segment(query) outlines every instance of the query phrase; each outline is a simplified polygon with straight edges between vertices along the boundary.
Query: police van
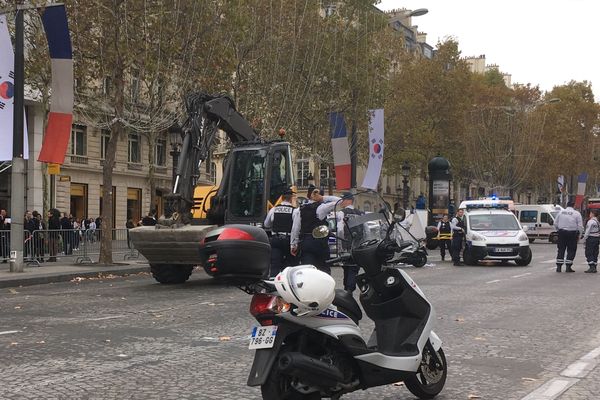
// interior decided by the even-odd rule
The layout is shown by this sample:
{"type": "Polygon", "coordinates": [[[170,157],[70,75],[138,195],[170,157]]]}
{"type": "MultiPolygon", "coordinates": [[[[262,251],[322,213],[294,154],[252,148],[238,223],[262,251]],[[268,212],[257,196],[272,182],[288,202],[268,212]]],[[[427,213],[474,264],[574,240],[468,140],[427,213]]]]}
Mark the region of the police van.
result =
{"type": "Polygon", "coordinates": [[[548,240],[552,243],[556,243],[558,239],[558,234],[554,226],[555,219],[562,207],[550,204],[532,204],[528,205],[520,204],[515,206],[519,221],[523,226],[527,226],[527,234],[531,243],[536,239],[543,239],[548,240]]]}
{"type": "Polygon", "coordinates": [[[466,244],[463,255],[464,262],[468,265],[476,265],[479,261],[488,260],[501,261],[499,262],[513,261],[520,266],[527,266],[531,262],[532,256],[528,237],[526,233],[527,228],[522,227],[514,213],[510,211],[508,205],[492,200],[473,200],[462,202],[459,207],[465,211],[465,234],[466,244]]]}

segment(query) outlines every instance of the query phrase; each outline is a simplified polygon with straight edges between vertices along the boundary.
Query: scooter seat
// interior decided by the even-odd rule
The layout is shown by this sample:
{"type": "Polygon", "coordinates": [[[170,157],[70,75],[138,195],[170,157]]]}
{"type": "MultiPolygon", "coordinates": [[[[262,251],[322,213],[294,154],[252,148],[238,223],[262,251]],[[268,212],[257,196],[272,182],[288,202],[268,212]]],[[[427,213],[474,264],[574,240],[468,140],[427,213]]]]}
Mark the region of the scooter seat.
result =
{"type": "Polygon", "coordinates": [[[336,289],[335,292],[335,297],[332,304],[339,308],[338,309],[349,317],[357,324],[362,318],[362,312],[358,304],[352,295],[345,291],[346,290],[336,289]]]}

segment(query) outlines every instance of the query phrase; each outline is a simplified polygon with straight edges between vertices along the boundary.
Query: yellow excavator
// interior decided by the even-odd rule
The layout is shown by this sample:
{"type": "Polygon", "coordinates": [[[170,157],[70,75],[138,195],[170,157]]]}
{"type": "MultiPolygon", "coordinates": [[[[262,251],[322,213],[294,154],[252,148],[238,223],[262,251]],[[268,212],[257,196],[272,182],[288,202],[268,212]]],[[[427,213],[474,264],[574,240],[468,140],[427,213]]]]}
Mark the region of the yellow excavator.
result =
{"type": "MultiPolygon", "coordinates": [[[[182,127],[183,143],[171,194],[165,197],[165,217],[158,220],[157,225],[130,229],[130,237],[136,249],[148,260],[153,277],[159,282],[165,284],[183,283],[188,280],[195,266],[202,264],[198,248],[199,244],[204,241],[208,232],[219,226],[228,224],[261,225],[269,209],[275,205],[286,190],[294,185],[289,143],[282,140],[263,141],[244,117],[236,110],[233,100],[226,95],[211,95],[204,93],[194,93],[186,97],[186,109],[188,117],[182,127]],[[219,130],[223,131],[232,143],[232,147],[225,158],[222,183],[217,187],[199,182],[201,165],[207,160],[219,130]]],[[[205,266],[207,274],[216,276],[223,272],[205,266]]],[[[244,265],[233,267],[243,269],[244,265]]]]}

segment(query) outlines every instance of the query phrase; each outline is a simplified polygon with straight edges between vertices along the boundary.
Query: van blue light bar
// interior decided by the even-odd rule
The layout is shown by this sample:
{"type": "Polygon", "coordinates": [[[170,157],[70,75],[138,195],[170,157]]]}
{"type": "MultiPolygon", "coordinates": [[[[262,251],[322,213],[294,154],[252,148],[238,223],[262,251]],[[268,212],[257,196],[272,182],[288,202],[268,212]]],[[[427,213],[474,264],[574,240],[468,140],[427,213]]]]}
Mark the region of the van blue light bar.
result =
{"type": "Polygon", "coordinates": [[[467,210],[474,209],[504,209],[508,210],[509,206],[508,204],[504,203],[494,203],[490,204],[488,203],[476,203],[474,204],[470,204],[466,205],[467,210]]]}

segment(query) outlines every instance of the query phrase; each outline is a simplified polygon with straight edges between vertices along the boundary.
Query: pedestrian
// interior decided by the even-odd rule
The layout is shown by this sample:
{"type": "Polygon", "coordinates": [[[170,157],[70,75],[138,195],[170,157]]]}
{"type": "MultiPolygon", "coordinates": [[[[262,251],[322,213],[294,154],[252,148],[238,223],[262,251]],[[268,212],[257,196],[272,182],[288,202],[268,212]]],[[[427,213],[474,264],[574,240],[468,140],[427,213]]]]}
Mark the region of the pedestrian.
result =
{"type": "Polygon", "coordinates": [[[96,231],[96,224],[94,220],[94,219],[91,218],[90,217],[87,231],[88,241],[89,242],[93,243],[95,241],[96,231]]]}
{"type": "Polygon", "coordinates": [[[556,262],[556,272],[561,272],[563,262],[566,267],[565,272],[575,272],[572,268],[573,261],[576,255],[577,245],[580,233],[583,232],[583,226],[581,214],[573,208],[574,203],[569,201],[566,208],[560,211],[555,219],[554,225],[558,232],[558,241],[557,246],[558,248],[556,262]],[[565,256],[565,249],[566,251],[566,259],[565,256]]]}
{"type": "Polygon", "coordinates": [[[131,244],[132,246],[130,239],[129,230],[135,227],[135,225],[132,218],[129,218],[126,223],[127,235],[127,240],[128,248],[131,249],[131,244]]]}
{"type": "Polygon", "coordinates": [[[591,210],[589,214],[589,220],[587,221],[586,228],[584,235],[585,249],[585,254],[589,269],[583,272],[587,273],[596,273],[597,264],[600,244],[600,223],[598,219],[599,210],[591,210]]]}
{"type": "Polygon", "coordinates": [[[272,208],[268,213],[263,224],[264,228],[271,230],[270,242],[271,246],[271,256],[270,277],[274,277],[286,267],[291,266],[296,264],[295,257],[291,254],[290,245],[290,239],[292,228],[293,220],[292,216],[295,208],[293,205],[293,197],[296,193],[292,189],[288,189],[282,195],[282,200],[280,204],[272,208]]]}
{"type": "Polygon", "coordinates": [[[301,262],[304,264],[310,264],[322,271],[330,274],[331,270],[326,261],[329,257],[329,253],[328,234],[323,237],[319,234],[319,230],[328,230],[327,216],[335,207],[340,198],[336,196],[323,196],[323,189],[317,189],[314,185],[310,185],[307,194],[309,200],[298,209],[294,210],[293,217],[293,222],[290,247],[291,249],[291,254],[295,256],[300,252],[301,262]]]}
{"type": "Polygon", "coordinates": [[[437,237],[440,248],[441,260],[445,262],[446,249],[452,257],[452,249],[451,245],[452,233],[451,223],[450,223],[448,214],[444,214],[442,218],[438,223],[437,227],[438,233],[438,237],[437,237]]]}
{"type": "Polygon", "coordinates": [[[59,209],[53,208],[48,211],[48,240],[49,256],[48,262],[56,262],[57,260],[56,256],[58,252],[60,238],[59,234],[61,227],[60,214],[59,209]]]}
{"type": "Polygon", "coordinates": [[[142,220],[142,225],[147,226],[155,226],[157,222],[156,221],[155,216],[155,212],[154,210],[150,210],[150,211],[142,220]]]}
{"type": "Polygon", "coordinates": [[[45,248],[45,236],[46,225],[44,220],[40,213],[36,209],[32,213],[35,222],[37,226],[33,234],[34,255],[40,263],[44,262],[45,248]]]}
{"type": "Polygon", "coordinates": [[[452,219],[451,224],[452,237],[451,244],[451,254],[454,266],[460,266],[464,265],[460,260],[461,253],[465,236],[464,209],[459,209],[456,214],[456,216],[452,219]]]}
{"type": "Polygon", "coordinates": [[[7,213],[5,209],[0,209],[0,258],[2,259],[2,263],[7,263],[8,258],[10,251],[10,220],[7,216],[7,213]]]}
{"type": "MultiPolygon", "coordinates": [[[[347,222],[352,219],[364,214],[364,213],[354,207],[354,195],[350,192],[345,192],[340,199],[342,199],[340,204],[341,210],[336,213],[337,227],[337,237],[338,243],[342,243],[340,247],[344,252],[350,252],[352,244],[352,235],[347,222]]],[[[356,288],[356,278],[361,268],[351,259],[342,265],[343,271],[343,282],[344,290],[350,294],[352,294],[356,288]]]]}
{"type": "Polygon", "coordinates": [[[33,258],[34,250],[34,242],[33,235],[34,231],[38,229],[38,224],[36,220],[35,220],[31,211],[27,210],[25,215],[24,224],[24,231],[25,237],[23,249],[25,259],[33,258]]]}
{"type": "Polygon", "coordinates": [[[74,251],[78,251],[81,237],[81,222],[80,220],[75,218],[72,222],[73,226],[73,249],[74,251]]]}
{"type": "Polygon", "coordinates": [[[71,255],[73,248],[72,240],[73,230],[73,226],[69,218],[65,212],[60,220],[60,224],[62,232],[61,233],[63,245],[63,251],[65,255],[71,255]]]}
{"type": "Polygon", "coordinates": [[[426,199],[422,192],[420,193],[416,201],[416,209],[422,209],[422,210],[426,209],[426,199]]]}

